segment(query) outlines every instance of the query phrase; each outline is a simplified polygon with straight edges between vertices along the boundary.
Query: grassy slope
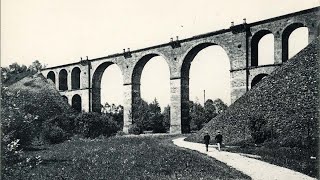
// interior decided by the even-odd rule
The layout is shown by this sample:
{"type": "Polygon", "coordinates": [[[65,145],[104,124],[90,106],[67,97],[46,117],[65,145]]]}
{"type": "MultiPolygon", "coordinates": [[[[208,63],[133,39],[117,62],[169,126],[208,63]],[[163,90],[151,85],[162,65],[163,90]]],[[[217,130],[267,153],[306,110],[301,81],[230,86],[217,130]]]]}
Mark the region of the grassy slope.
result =
{"type": "Polygon", "coordinates": [[[262,118],[268,121],[267,126],[272,127],[274,136],[281,145],[282,141],[296,141],[301,144],[306,138],[308,134],[314,138],[318,138],[319,97],[319,46],[319,38],[310,44],[303,50],[260,82],[252,89],[230,106],[226,112],[218,116],[212,120],[200,131],[188,139],[192,141],[202,141],[204,131],[209,131],[210,135],[215,135],[217,130],[221,130],[224,137],[224,141],[227,143],[237,142],[249,138],[250,134],[248,126],[248,121],[250,117],[258,118],[262,118]],[[308,133],[308,124],[312,127],[308,133]]]}
{"type": "Polygon", "coordinates": [[[28,113],[39,116],[39,120],[45,120],[56,115],[59,115],[63,113],[69,112],[71,108],[67,102],[65,102],[59,93],[55,88],[54,85],[47,81],[47,79],[40,74],[34,74],[36,75],[26,77],[15,83],[9,86],[8,86],[7,90],[13,94],[17,98],[13,98],[12,101],[22,110],[28,113]],[[17,96],[15,95],[20,94],[17,96]]]}
{"type": "MultiPolygon", "coordinates": [[[[50,179],[140,179],[202,179],[251,179],[248,177],[222,163],[202,155],[193,151],[189,151],[173,145],[171,141],[172,136],[142,137],[136,137],[114,137],[106,139],[86,140],[76,139],[59,144],[51,146],[46,150],[30,152],[27,155],[40,155],[44,162],[32,169],[27,173],[22,175],[26,179],[39,179],[43,180],[50,179]]],[[[14,179],[18,177],[10,177],[14,179]]]]}

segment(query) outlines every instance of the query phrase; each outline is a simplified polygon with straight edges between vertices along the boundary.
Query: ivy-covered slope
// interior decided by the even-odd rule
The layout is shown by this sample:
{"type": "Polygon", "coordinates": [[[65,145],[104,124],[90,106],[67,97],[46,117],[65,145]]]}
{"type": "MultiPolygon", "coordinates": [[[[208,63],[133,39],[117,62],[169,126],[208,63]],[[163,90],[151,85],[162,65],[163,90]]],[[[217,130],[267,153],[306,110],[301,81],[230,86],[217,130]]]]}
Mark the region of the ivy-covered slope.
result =
{"type": "Polygon", "coordinates": [[[261,130],[268,131],[272,136],[273,140],[283,146],[303,144],[310,138],[316,143],[319,135],[318,129],[319,125],[319,46],[319,38],[317,38],[299,53],[289,60],[260,82],[253,88],[231,105],[226,111],[210,121],[202,130],[188,138],[187,140],[201,142],[205,131],[208,131],[211,136],[214,136],[219,129],[223,133],[225,143],[232,143],[252,139],[250,128],[252,121],[265,122],[261,130]]]}

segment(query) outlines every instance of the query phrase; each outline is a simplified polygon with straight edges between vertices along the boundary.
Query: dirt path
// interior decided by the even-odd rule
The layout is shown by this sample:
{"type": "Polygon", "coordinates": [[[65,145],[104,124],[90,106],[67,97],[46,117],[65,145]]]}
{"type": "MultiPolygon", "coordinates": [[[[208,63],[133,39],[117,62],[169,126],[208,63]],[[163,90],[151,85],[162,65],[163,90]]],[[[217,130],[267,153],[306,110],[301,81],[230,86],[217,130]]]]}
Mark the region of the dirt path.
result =
{"type": "Polygon", "coordinates": [[[209,147],[209,152],[205,152],[205,145],[203,144],[184,141],[185,137],[179,138],[173,140],[173,143],[178,146],[193,150],[195,150],[212,157],[250,176],[254,180],[315,180],[315,178],[310,177],[301,173],[285,168],[267,163],[259,160],[242,156],[236,153],[232,153],[223,151],[219,151],[212,147],[209,147]]]}

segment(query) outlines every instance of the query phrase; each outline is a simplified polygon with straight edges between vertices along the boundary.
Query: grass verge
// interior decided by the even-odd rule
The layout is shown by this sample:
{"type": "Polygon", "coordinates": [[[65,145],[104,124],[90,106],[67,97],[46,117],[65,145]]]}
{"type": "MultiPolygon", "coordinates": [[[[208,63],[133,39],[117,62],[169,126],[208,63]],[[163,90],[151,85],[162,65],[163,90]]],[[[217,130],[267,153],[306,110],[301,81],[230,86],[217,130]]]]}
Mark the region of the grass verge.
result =
{"type": "Polygon", "coordinates": [[[176,136],[145,136],[117,137],[91,140],[85,139],[75,139],[59,144],[50,146],[43,150],[33,151],[26,152],[26,155],[33,156],[41,156],[41,163],[32,168],[25,167],[24,174],[19,174],[15,177],[7,177],[10,179],[31,179],[35,180],[39,179],[43,180],[50,179],[141,179],[249,179],[251,178],[235,170],[220,162],[205,156],[197,152],[183,149],[174,145],[171,140],[176,136]]]}
{"type": "Polygon", "coordinates": [[[225,150],[231,152],[251,154],[261,156],[261,160],[266,162],[297,171],[313,177],[319,178],[318,161],[319,161],[318,150],[305,149],[296,147],[289,148],[291,147],[266,147],[264,146],[260,147],[256,147],[248,146],[246,147],[233,147],[225,148],[225,150]]]}

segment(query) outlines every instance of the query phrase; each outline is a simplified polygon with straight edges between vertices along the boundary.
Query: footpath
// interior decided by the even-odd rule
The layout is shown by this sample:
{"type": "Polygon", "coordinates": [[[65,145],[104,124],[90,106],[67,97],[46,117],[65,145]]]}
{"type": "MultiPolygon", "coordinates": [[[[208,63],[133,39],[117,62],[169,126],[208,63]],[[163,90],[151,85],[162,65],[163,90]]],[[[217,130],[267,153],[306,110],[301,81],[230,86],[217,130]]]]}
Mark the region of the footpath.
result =
{"type": "Polygon", "coordinates": [[[210,151],[206,152],[204,144],[197,143],[184,141],[185,137],[173,139],[173,143],[178,146],[189,149],[194,150],[207,155],[232,167],[251,177],[254,180],[314,180],[316,179],[306,175],[286,168],[278,166],[265,162],[255,159],[243,156],[239,154],[222,151],[219,152],[216,148],[208,146],[210,151]]]}

